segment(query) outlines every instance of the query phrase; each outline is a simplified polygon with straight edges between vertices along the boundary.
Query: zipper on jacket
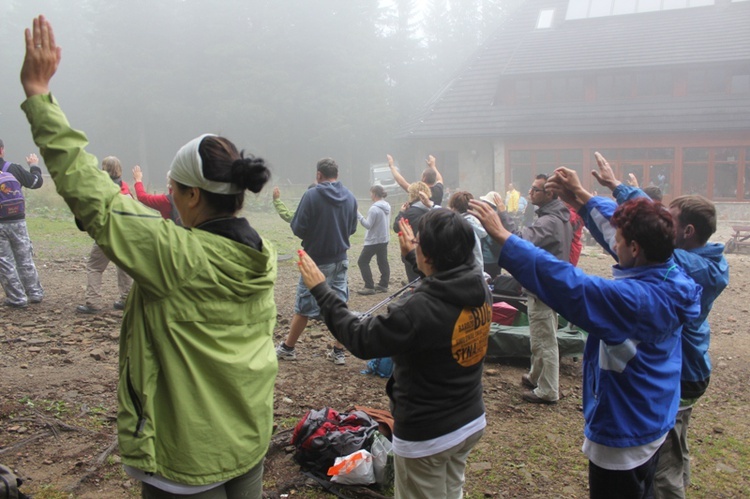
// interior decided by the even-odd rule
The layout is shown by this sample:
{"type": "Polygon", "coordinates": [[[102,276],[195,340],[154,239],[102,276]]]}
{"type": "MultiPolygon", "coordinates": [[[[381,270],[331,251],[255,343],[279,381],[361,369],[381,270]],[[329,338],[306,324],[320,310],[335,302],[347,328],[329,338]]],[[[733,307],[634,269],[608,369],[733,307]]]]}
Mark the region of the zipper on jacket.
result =
{"type": "Polygon", "coordinates": [[[133,386],[131,382],[129,366],[129,358],[127,362],[126,375],[126,379],[128,391],[132,403],[133,403],[136,413],[138,419],[137,423],[136,428],[133,434],[134,437],[138,437],[142,431],[146,421],[143,415],[143,411],[141,403],[133,386]]]}

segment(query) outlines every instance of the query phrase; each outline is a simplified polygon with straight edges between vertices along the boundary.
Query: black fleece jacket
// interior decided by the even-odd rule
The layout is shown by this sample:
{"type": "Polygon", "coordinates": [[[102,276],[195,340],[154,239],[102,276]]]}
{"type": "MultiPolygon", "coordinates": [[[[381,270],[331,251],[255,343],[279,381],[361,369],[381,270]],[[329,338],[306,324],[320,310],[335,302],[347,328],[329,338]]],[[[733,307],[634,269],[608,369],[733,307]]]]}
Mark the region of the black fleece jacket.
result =
{"type": "MultiPolygon", "coordinates": [[[[401,439],[412,441],[424,441],[452,432],[481,416],[485,411],[482,396],[482,372],[491,321],[491,294],[478,268],[465,264],[422,279],[413,292],[388,307],[387,313],[360,320],[324,282],[313,288],[312,293],[320,306],[328,328],[355,356],[364,359],[392,356],[394,363],[394,371],[386,386],[394,419],[394,434],[401,439]]],[[[413,264],[416,256],[411,252],[406,259],[413,264]]]]}

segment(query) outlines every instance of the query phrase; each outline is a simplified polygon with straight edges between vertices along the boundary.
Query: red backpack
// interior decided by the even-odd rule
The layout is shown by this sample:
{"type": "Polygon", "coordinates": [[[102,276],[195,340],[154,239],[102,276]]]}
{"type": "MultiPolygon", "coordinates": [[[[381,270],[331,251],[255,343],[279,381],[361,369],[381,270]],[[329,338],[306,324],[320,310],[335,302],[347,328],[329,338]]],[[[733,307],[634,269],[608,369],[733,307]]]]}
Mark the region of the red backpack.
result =
{"type": "Polygon", "coordinates": [[[15,176],[8,172],[8,168],[12,164],[6,161],[3,166],[0,172],[0,219],[10,218],[25,214],[25,202],[22,190],[22,185],[15,176]]]}
{"type": "Polygon", "coordinates": [[[305,469],[325,475],[330,466],[334,465],[335,458],[345,456],[363,448],[369,450],[371,443],[371,438],[378,427],[378,423],[365,413],[361,411],[353,411],[349,413],[340,413],[330,408],[324,408],[320,410],[310,410],[302,418],[295,427],[291,442],[296,448],[294,459],[305,469]]]}

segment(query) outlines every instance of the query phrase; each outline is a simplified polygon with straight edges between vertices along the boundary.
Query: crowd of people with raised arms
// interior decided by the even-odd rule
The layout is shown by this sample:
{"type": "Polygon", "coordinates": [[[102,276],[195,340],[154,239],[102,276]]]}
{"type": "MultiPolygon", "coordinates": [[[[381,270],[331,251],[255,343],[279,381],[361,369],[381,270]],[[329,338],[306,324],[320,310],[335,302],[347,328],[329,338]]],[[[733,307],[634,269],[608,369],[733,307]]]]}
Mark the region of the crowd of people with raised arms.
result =
{"type": "MultiPolygon", "coordinates": [[[[659,192],[641,190],[633,178],[621,183],[605,158],[596,152],[595,178],[614,198],[600,197],[584,189],[576,171],[563,167],[535,177],[525,197],[510,183],[505,198],[493,190],[479,197],[460,189],[444,199],[446,190],[432,155],[419,181],[409,183],[387,155],[394,179],[409,197],[393,216],[382,185],[371,186],[368,212],[359,212],[356,197],[339,180],[339,165],[329,157],[316,162],[315,179],[292,212],[281,200],[279,188],[273,189],[273,205],[301,242],[296,299],[288,336],[274,345],[276,260],[275,248],[240,214],[246,191],[260,193],[272,175],[264,160],[240,150],[227,138],[207,133],[191,139],[176,152],[167,177],[167,194],[146,193],[140,166],[132,168],[135,197],[122,179],[122,166],[115,156],[99,161],[86,151],[87,137],[70,125],[48,86],[62,58],[50,23],[40,15],[26,31],[26,54],[20,76],[26,99],[22,104],[33,137],[58,192],[94,243],[87,267],[88,287],[80,313],[101,312],[101,275],[110,260],[118,268],[119,293],[113,308],[124,309],[120,341],[117,427],[120,456],[126,473],[141,482],[143,498],[189,497],[198,499],[262,497],[263,462],[273,430],[273,395],[279,360],[297,360],[297,343],[311,317],[323,320],[336,341],[326,357],[336,365],[346,364],[345,351],[361,359],[391,357],[395,368],[385,387],[394,421],[395,498],[462,498],[466,460],[487,426],[481,378],[492,316],[491,282],[503,269],[519,282],[527,294],[531,357],[530,370],[520,378],[526,403],[553,405],[559,401],[558,315],[588,332],[583,360],[583,452],[588,460],[588,484],[591,498],[685,497],[690,481],[688,430],[692,408],[707,389],[711,373],[709,312],[730,278],[722,244],[708,242],[716,228],[716,210],[712,202],[698,195],[680,196],[662,205],[659,192]],[[358,263],[363,283],[360,295],[387,293],[392,279],[388,256],[391,229],[396,235],[409,291],[380,314],[364,316],[349,310],[348,251],[359,223],[367,230],[358,263]],[[583,226],[614,260],[611,279],[590,275],[577,268],[583,226]],[[379,273],[377,282],[369,265],[375,256],[379,273]]],[[[7,307],[23,308],[42,301],[43,291],[32,259],[21,195],[2,203],[0,214],[0,274],[7,307]]],[[[3,183],[37,189],[43,183],[36,155],[26,157],[30,170],[3,160],[4,144],[0,141],[3,183]]]]}

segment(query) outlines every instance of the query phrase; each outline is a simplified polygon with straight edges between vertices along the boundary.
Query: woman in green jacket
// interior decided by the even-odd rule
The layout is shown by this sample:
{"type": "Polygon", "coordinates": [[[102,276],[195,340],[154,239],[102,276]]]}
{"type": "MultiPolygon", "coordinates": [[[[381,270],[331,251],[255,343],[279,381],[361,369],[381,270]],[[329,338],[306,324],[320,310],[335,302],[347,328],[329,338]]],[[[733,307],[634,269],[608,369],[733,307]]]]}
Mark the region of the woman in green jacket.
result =
{"type": "Polygon", "coordinates": [[[135,280],[126,304],[120,339],[118,432],[120,453],[127,472],[143,481],[143,498],[171,497],[176,494],[199,498],[262,497],[262,463],[272,432],[273,388],[278,367],[272,339],[276,316],[273,289],[276,273],[276,253],[244,219],[235,216],[242,207],[245,189],[258,193],[271,175],[260,158],[243,157],[229,140],[208,134],[192,140],[178,151],[170,171],[170,185],[185,228],[181,228],[136,201],[119,194],[119,189],[98,166],[97,158],[85,152],[86,135],[71,128],[48,89],[61,57],[50,24],[41,15],[26,32],[26,55],[20,77],[28,99],[21,105],[59,194],[105,254],[135,280]]]}

